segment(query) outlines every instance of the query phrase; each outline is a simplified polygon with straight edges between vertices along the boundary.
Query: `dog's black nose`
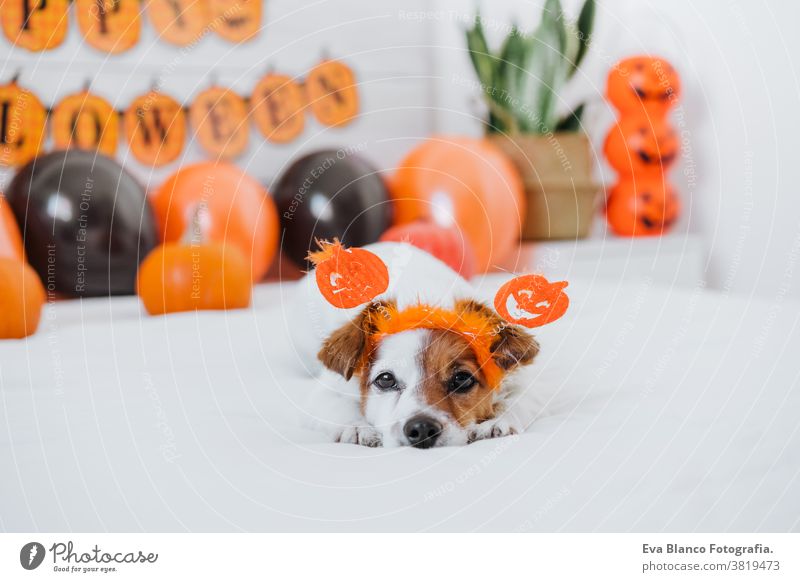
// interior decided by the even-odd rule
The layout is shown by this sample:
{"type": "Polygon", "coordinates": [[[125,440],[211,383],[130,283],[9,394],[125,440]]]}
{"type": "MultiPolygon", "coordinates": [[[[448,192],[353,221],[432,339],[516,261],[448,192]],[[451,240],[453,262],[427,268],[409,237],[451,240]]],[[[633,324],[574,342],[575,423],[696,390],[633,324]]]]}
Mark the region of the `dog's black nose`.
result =
{"type": "Polygon", "coordinates": [[[410,419],[404,426],[404,433],[408,440],[410,445],[416,448],[426,449],[433,446],[442,432],[442,425],[432,418],[425,416],[418,416],[410,419]]]}

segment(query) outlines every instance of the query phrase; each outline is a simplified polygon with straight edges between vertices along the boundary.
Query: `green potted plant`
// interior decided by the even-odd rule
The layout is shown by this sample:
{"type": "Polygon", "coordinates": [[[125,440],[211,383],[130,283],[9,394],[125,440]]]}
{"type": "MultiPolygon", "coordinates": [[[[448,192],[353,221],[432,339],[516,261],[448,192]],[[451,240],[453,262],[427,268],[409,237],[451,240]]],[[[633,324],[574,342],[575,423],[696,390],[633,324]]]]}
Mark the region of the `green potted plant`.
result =
{"type": "Polygon", "coordinates": [[[486,137],[500,147],[516,165],[524,182],[528,206],[523,233],[523,239],[550,239],[583,237],[588,236],[600,187],[591,179],[592,163],[590,143],[582,128],[583,103],[561,117],[557,106],[559,93],[576,72],[587,52],[594,21],[595,0],[585,0],[576,22],[566,20],[559,0],[546,0],[539,26],[531,33],[524,33],[514,24],[498,52],[492,52],[488,46],[480,16],[476,16],[474,26],[466,31],[467,46],[488,110],[486,137]]]}

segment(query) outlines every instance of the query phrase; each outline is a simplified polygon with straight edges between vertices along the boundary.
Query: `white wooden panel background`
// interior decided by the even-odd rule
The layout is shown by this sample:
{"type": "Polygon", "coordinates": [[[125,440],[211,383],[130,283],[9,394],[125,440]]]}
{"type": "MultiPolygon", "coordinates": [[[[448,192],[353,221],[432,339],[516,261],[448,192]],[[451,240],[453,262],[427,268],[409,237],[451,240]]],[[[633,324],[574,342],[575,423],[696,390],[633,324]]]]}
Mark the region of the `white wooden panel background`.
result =
{"type": "MultiPolygon", "coordinates": [[[[211,33],[191,47],[177,47],[160,40],[144,14],[140,41],[131,51],[111,56],[84,44],[71,6],[69,31],[63,46],[41,54],[14,48],[4,37],[0,38],[0,82],[6,82],[19,70],[21,84],[33,90],[48,107],[54,105],[62,97],[82,89],[87,79],[92,79],[92,91],[108,99],[120,111],[137,96],[147,92],[154,84],[185,105],[214,80],[247,96],[258,81],[269,69],[301,78],[326,54],[344,60],[355,70],[360,87],[361,115],[349,125],[338,129],[320,125],[309,112],[304,133],[294,142],[282,145],[267,143],[252,126],[249,149],[235,163],[268,185],[300,152],[326,147],[355,147],[380,168],[389,170],[416,141],[431,132],[432,119],[428,25],[404,17],[405,11],[424,6],[424,0],[405,1],[402,11],[390,0],[319,0],[307,3],[294,0],[264,0],[263,30],[253,41],[235,46],[211,33]]],[[[151,189],[181,165],[207,157],[196,143],[188,143],[180,159],[158,169],[136,163],[121,140],[116,157],[151,189]]],[[[10,180],[10,171],[0,169],[0,191],[10,180]]]]}

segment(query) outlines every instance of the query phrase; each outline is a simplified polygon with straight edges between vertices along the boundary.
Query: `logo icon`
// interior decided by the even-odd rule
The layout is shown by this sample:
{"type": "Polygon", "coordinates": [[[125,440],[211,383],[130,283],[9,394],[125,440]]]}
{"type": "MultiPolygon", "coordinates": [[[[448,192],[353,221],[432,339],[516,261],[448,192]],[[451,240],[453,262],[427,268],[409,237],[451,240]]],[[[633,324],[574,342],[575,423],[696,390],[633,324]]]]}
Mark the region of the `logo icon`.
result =
{"type": "Polygon", "coordinates": [[[23,546],[20,552],[20,562],[23,568],[27,570],[33,570],[40,566],[44,559],[46,552],[44,547],[41,543],[35,542],[29,542],[23,546]]]}

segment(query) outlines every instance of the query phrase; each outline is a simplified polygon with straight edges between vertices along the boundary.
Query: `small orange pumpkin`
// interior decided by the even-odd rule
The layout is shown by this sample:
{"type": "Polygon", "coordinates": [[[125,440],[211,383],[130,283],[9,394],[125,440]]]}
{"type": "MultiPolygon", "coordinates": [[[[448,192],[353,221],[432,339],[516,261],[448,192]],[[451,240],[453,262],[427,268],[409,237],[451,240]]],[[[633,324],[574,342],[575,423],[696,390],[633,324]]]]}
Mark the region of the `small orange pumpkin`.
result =
{"type": "Polygon", "coordinates": [[[245,308],[250,305],[252,287],[249,263],[234,246],[217,243],[188,244],[184,243],[165,243],[152,251],[140,265],[137,277],[137,293],[149,315],[198,310],[220,310],[245,308]]]}
{"type": "Polygon", "coordinates": [[[303,132],[305,122],[303,111],[305,101],[303,93],[299,85],[289,76],[277,74],[268,74],[260,80],[254,89],[251,98],[251,111],[255,125],[267,140],[278,143],[285,143],[294,139],[303,132]]]}
{"type": "Polygon", "coordinates": [[[604,145],[604,153],[611,166],[620,173],[641,175],[650,174],[661,174],[671,166],[678,156],[680,147],[677,135],[669,123],[637,116],[624,119],[611,128],[604,145]]]}
{"type": "Polygon", "coordinates": [[[130,49],[138,42],[141,28],[140,9],[140,0],[75,0],[78,24],[83,35],[88,44],[99,50],[110,53],[119,53],[130,49]]]}
{"type": "Polygon", "coordinates": [[[569,284],[565,281],[550,283],[544,276],[533,274],[516,277],[504,284],[497,292],[494,303],[496,311],[507,322],[533,328],[548,324],[563,316],[569,307],[569,298],[563,290],[569,284]]]}
{"type": "Polygon", "coordinates": [[[26,337],[34,333],[40,321],[41,311],[46,299],[45,291],[40,279],[32,267],[23,261],[11,258],[0,258],[0,320],[0,339],[18,339],[26,337]]]}
{"type": "Polygon", "coordinates": [[[61,100],[52,112],[51,119],[54,146],[58,149],[66,149],[72,147],[88,150],[97,150],[109,156],[115,155],[119,136],[119,116],[112,106],[103,98],[84,91],[79,93],[68,96],[61,100]]]}
{"type": "Polygon", "coordinates": [[[606,216],[611,229],[617,234],[623,236],[650,236],[666,234],[677,221],[680,211],[680,201],[673,188],[662,176],[642,178],[638,177],[623,179],[611,189],[606,206],[606,216]]]}
{"type": "Polygon", "coordinates": [[[194,100],[189,111],[190,121],[194,129],[197,141],[211,155],[222,158],[228,159],[236,157],[246,149],[249,138],[248,109],[244,99],[232,91],[219,87],[212,87],[200,93],[194,100]]]}
{"type": "Polygon", "coordinates": [[[249,41],[260,32],[262,17],[262,0],[209,0],[213,28],[215,32],[223,38],[231,42],[240,43],[249,41]]]}
{"type": "Polygon", "coordinates": [[[0,194],[0,258],[10,258],[22,261],[25,260],[24,246],[21,234],[13,212],[7,200],[4,195],[0,194]]]}
{"type": "Polygon", "coordinates": [[[68,28],[68,0],[3,0],[0,12],[0,19],[4,33],[8,40],[15,45],[31,51],[42,51],[52,49],[62,44],[68,28]]]}
{"type": "Polygon", "coordinates": [[[160,38],[170,43],[180,46],[189,45],[203,36],[210,21],[208,2],[199,0],[149,0],[147,8],[150,21],[160,38]]]}
{"type": "Polygon", "coordinates": [[[373,253],[361,248],[345,248],[337,239],[333,242],[319,241],[320,250],[309,254],[309,259],[315,266],[315,275],[318,288],[325,299],[335,307],[344,309],[351,308],[367,303],[387,290],[389,281],[388,269],[381,259],[373,253]]]}
{"type": "Polygon", "coordinates": [[[662,119],[680,96],[681,86],[679,75],[668,61],[659,57],[635,56],[618,62],[609,73],[607,81],[607,95],[612,104],[623,114],[643,114],[647,117],[654,117],[658,120],[662,119]]]}
{"type": "Polygon", "coordinates": [[[124,131],[132,153],[141,163],[159,166],[172,162],[177,158],[183,149],[186,137],[186,122],[182,106],[168,95],[156,91],[152,91],[135,99],[124,113],[124,131]]]}
{"type": "Polygon", "coordinates": [[[309,103],[313,113],[320,123],[331,126],[343,125],[349,122],[357,115],[359,108],[359,98],[355,76],[351,68],[341,61],[333,60],[324,60],[312,69],[308,74],[305,85],[309,103]]]}
{"type": "Polygon", "coordinates": [[[15,80],[9,84],[0,86],[0,165],[9,166],[18,166],[26,163],[36,156],[41,150],[45,141],[46,117],[46,111],[42,104],[34,94],[18,85],[15,80]]]}

